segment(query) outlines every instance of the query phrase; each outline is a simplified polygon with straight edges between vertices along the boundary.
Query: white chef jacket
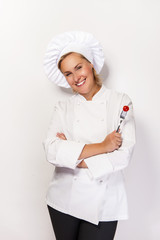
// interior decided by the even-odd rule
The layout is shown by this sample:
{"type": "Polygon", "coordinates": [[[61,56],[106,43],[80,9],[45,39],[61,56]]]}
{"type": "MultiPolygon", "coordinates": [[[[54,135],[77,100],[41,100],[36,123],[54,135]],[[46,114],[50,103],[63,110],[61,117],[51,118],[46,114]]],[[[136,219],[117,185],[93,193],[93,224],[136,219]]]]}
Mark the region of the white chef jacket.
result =
{"type": "Polygon", "coordinates": [[[108,89],[103,85],[93,97],[91,101],[87,101],[81,94],[74,94],[66,100],[60,101],[56,103],[46,139],[43,142],[47,160],[55,166],[53,177],[50,183],[46,198],[47,204],[57,210],[81,219],[83,219],[97,225],[99,221],[110,221],[124,219],[128,219],[128,210],[126,193],[123,174],[123,169],[127,167],[131,158],[135,141],[135,123],[133,113],[133,108],[131,100],[126,94],[118,92],[108,89]],[[97,155],[84,159],[85,162],[89,168],[78,168],[79,158],[81,152],[86,144],[102,142],[106,136],[118,127],[122,110],[124,105],[129,105],[129,110],[126,117],[121,126],[123,142],[121,147],[113,152],[97,155]],[[63,132],[68,140],[62,140],[55,136],[57,132],[63,132]]]}

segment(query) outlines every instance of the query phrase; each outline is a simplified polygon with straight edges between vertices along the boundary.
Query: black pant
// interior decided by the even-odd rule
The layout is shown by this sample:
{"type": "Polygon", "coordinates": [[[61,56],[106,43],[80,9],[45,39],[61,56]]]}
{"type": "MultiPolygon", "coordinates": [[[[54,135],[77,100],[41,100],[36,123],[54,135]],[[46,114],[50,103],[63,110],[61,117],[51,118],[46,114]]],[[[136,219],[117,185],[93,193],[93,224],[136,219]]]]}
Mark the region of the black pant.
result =
{"type": "Polygon", "coordinates": [[[101,222],[97,225],[91,223],[63,213],[56,210],[48,206],[48,208],[52,224],[56,238],[56,240],[113,240],[115,234],[118,221],[105,222],[101,222]]]}

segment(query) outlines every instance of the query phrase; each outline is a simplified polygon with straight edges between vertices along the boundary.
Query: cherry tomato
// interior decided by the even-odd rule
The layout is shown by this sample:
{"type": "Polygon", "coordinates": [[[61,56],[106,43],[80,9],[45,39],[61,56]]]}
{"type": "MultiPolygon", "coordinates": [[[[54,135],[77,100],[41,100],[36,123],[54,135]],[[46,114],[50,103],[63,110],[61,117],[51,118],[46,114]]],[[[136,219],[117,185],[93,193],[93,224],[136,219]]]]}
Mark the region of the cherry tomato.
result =
{"type": "Polygon", "coordinates": [[[128,106],[124,106],[123,109],[123,111],[127,112],[129,109],[129,107],[128,106]]]}

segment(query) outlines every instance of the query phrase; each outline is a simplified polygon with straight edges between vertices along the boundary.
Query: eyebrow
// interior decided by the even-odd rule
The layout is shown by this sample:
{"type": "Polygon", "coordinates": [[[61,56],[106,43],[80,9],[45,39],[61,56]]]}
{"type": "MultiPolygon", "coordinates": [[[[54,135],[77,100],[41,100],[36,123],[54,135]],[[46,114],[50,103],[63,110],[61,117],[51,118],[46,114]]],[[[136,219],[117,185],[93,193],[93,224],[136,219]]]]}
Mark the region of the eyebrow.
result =
{"type": "MultiPolygon", "coordinates": [[[[76,69],[76,67],[80,64],[81,64],[83,63],[79,63],[73,68],[76,69]]],[[[65,73],[69,73],[71,71],[65,71],[67,72],[63,72],[65,73]]]]}

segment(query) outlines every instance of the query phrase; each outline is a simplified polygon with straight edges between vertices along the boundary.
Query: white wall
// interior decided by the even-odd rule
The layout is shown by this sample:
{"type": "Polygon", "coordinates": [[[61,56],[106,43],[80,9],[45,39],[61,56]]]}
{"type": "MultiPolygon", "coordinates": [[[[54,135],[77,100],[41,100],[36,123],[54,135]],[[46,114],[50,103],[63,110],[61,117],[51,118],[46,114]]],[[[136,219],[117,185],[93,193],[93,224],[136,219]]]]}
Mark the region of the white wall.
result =
{"type": "Polygon", "coordinates": [[[119,223],[115,240],[160,240],[160,190],[160,177],[159,128],[160,115],[158,102],[159,98],[160,60],[160,1],[156,0],[66,0],[36,0],[0,0],[0,100],[0,138],[1,142],[0,193],[0,239],[7,240],[49,240],[54,239],[51,225],[45,203],[45,195],[52,175],[53,167],[45,159],[42,143],[45,136],[56,99],[66,97],[69,93],[58,88],[48,81],[43,71],[43,57],[48,43],[54,35],[69,30],[82,30],[91,32],[99,39],[103,46],[106,58],[106,64],[102,72],[105,79],[107,66],[109,70],[109,77],[105,83],[107,87],[126,92],[132,99],[134,104],[137,130],[137,144],[131,164],[125,172],[130,212],[130,219],[119,223]]]}

